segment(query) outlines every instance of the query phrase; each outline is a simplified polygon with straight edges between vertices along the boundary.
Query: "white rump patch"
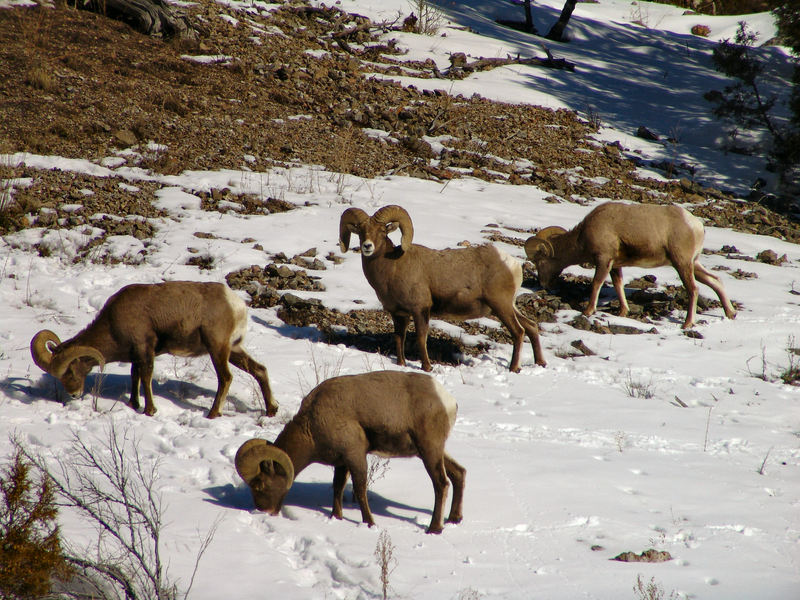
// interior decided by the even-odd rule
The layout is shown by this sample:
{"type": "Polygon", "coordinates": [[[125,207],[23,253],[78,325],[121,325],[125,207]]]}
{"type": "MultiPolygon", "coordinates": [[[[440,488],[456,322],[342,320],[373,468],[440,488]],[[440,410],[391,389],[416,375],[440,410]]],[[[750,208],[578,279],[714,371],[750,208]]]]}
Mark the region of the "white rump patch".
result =
{"type": "Polygon", "coordinates": [[[503,263],[508,269],[514,279],[516,287],[517,289],[521,286],[523,278],[522,267],[521,263],[516,259],[495,246],[492,246],[495,250],[503,263]]]}
{"type": "Polygon", "coordinates": [[[444,407],[449,420],[451,430],[456,420],[457,410],[457,401],[444,387],[440,382],[434,379],[434,386],[435,392],[444,407]]]}
{"type": "Polygon", "coordinates": [[[225,284],[225,299],[232,311],[235,323],[232,331],[230,340],[232,347],[236,347],[240,345],[244,339],[247,327],[247,306],[243,299],[225,284]]]}
{"type": "Polygon", "coordinates": [[[703,220],[692,214],[681,206],[681,213],[686,224],[695,234],[695,239],[699,240],[697,251],[701,250],[705,234],[703,220]]]}

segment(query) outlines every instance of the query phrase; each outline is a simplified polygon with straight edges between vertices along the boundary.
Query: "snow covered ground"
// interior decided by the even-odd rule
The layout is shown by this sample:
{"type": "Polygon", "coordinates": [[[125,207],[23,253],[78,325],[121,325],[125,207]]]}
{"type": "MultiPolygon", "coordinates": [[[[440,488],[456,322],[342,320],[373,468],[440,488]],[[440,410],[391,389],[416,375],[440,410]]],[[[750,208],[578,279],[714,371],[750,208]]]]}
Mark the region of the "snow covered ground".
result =
{"type": "MultiPolygon", "coordinates": [[[[742,305],[735,321],[725,320],[720,308],[700,315],[699,340],[681,332],[682,312],[656,324],[658,334],[605,336],[576,330],[567,324],[577,313],[561,312],[559,323],[541,325],[548,368],[535,367],[527,344],[520,375],[507,372],[511,349],[501,345],[456,367],[435,365],[433,375],[458,399],[460,412],[447,449],[468,471],[463,524],[446,526],[442,536],[426,536],[434,492],[419,460],[394,460],[369,491],[377,528],[362,526],[358,506],[346,502],[343,521],[330,520],[332,469],[317,464],[300,473],[278,518],[258,513],[232,465],[239,444],[252,437],[274,438],[316,382],[334,375],[397,368],[390,358],[321,343],[314,328],[288,327],[269,309],[251,309],[246,348],[267,366],[280,411],[276,419],[259,418],[264,407],[249,376],[237,371],[223,418],[204,419],[217,386],[210,360],[161,357],[156,361],[156,417],[148,418],[126,407],[129,366],[108,364],[99,394],[60,404],[55,383],[31,362],[28,345],[34,333],[47,327],[66,340],[90,322],[107,297],[127,283],[183,279],[220,281],[234,269],[267,262],[267,253],[295,254],[315,247],[320,258],[337,249],[338,217],[350,205],[372,212],[385,204],[403,204],[415,223],[415,241],[435,248],[482,241],[486,224],[517,227],[572,226],[592,207],[544,202],[545,193],[529,186],[501,186],[467,178],[443,184],[399,177],[364,180],[306,166],[263,173],[221,171],[162,176],[121,167],[47,157],[7,155],[0,160],[126,178],[130,187],[145,178],[164,184],[159,203],[169,211],[143,261],[135,258],[145,247],[131,236],[111,237],[101,250],[128,259],[117,266],[70,260],[91,235],[83,230],[55,233],[35,227],[4,238],[0,247],[0,460],[10,455],[12,434],[44,457],[66,456],[73,431],[87,441],[104,438],[110,422],[136,436],[141,454],[161,460],[158,486],[166,505],[163,543],[172,578],[187,586],[201,538],[216,519],[221,521],[195,580],[191,598],[380,598],[380,573],[373,553],[380,531],[387,530],[396,549],[390,597],[419,599],[466,598],[634,599],[637,576],[683,598],[788,600],[800,596],[800,389],[782,384],[778,374],[800,359],[786,349],[800,345],[800,247],[775,239],[708,227],[705,247],[716,251],[728,244],[750,258],[766,248],[788,256],[782,267],[711,254],[701,260],[719,272],[731,298],[742,305]],[[282,198],[300,205],[298,210],[264,217],[200,211],[197,191],[222,188],[282,198]],[[674,560],[657,564],[609,561],[621,552],[652,548],[669,551],[674,560]],[[214,258],[210,271],[185,265],[190,246],[214,258]],[[590,357],[562,358],[577,338],[598,354],[590,357]],[[46,238],[53,254],[42,259],[32,247],[46,238]],[[735,269],[756,273],[757,278],[733,279],[735,269]],[[214,232],[214,239],[198,239],[194,232],[214,232]]],[[[744,191],[760,162],[715,150],[722,128],[710,117],[701,92],[723,84],[708,60],[713,42],[686,33],[698,21],[712,26],[712,40],[734,34],[736,17],[684,17],[672,6],[603,0],[596,4],[579,4],[570,26],[571,44],[548,44],[557,55],[589,67],[568,75],[521,67],[499,69],[455,83],[452,92],[598,112],[606,126],[600,134],[655,158],[669,149],[630,136],[640,124],[667,135],[673,125],[684,132],[680,155],[697,166],[701,180],[744,191]],[[646,15],[649,29],[631,23],[633,10],[646,15]]],[[[447,63],[447,51],[468,51],[473,57],[540,52],[535,41],[492,24],[495,17],[521,18],[522,9],[499,2],[445,4],[455,26],[469,26],[476,34],[448,26],[445,37],[399,36],[412,53],[447,63]]],[[[360,257],[352,252],[320,273],[326,292],[304,293],[342,310],[380,307],[361,271],[360,257]]],[[[341,0],[341,8],[384,20],[410,8],[403,1],[341,0]]],[[[88,536],[87,527],[76,515],[63,512],[62,533],[66,539],[88,536]]],[[[626,280],[652,271],[660,284],[680,284],[673,269],[625,270],[626,280]]],[[[536,10],[537,27],[546,31],[561,2],[546,0],[536,10]]],[[[771,38],[770,17],[756,14],[751,24],[771,38]]],[[[596,319],[637,325],[601,311],[596,319]]],[[[520,247],[498,244],[522,260],[520,247]]]]}

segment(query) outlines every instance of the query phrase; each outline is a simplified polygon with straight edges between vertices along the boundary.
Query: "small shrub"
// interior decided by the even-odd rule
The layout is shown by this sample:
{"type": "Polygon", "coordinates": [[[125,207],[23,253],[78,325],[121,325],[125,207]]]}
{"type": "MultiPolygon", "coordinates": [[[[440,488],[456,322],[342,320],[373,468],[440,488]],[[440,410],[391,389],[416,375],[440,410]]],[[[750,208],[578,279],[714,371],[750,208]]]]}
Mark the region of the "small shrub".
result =
{"type": "Polygon", "coordinates": [[[792,385],[800,385],[800,348],[796,344],[794,336],[790,336],[787,345],[788,366],[779,374],[780,378],[785,384],[792,385]]]}
{"type": "Polygon", "coordinates": [[[702,37],[708,37],[711,31],[710,27],[706,25],[702,25],[698,24],[699,25],[694,25],[691,29],[691,34],[702,37]]]}
{"type": "Polygon", "coordinates": [[[187,265],[197,266],[200,270],[210,270],[214,268],[214,257],[209,254],[201,254],[199,255],[195,255],[190,257],[186,262],[187,265]]]}
{"type": "Polygon", "coordinates": [[[652,384],[652,380],[647,383],[634,379],[632,373],[629,371],[626,378],[623,382],[623,387],[625,391],[630,397],[648,399],[653,398],[655,394],[652,384]]]}
{"type": "Polygon", "coordinates": [[[383,478],[389,470],[390,464],[390,460],[387,458],[383,458],[379,456],[374,456],[370,455],[368,463],[367,484],[368,489],[377,481],[383,478]]]}
{"type": "Polygon", "coordinates": [[[648,583],[646,583],[642,580],[642,576],[638,574],[636,583],[633,588],[636,595],[637,600],[675,600],[678,598],[677,593],[673,590],[669,596],[665,596],[665,592],[661,585],[652,577],[648,583]]]}
{"type": "Polygon", "coordinates": [[[50,70],[44,66],[39,64],[32,67],[27,73],[25,79],[26,83],[35,89],[47,92],[54,92],[58,88],[57,83],[50,70]]]}
{"type": "Polygon", "coordinates": [[[394,556],[395,547],[387,531],[383,530],[379,535],[374,554],[377,560],[380,571],[380,578],[382,586],[382,596],[383,600],[388,599],[389,583],[389,579],[391,574],[397,566],[397,560],[394,556]]]}
{"type": "Polygon", "coordinates": [[[413,12],[416,16],[416,21],[413,21],[412,30],[416,33],[432,36],[436,34],[445,20],[445,16],[433,3],[428,0],[409,0],[409,4],[413,12]]]}
{"type": "Polygon", "coordinates": [[[42,474],[38,482],[34,481],[31,473],[33,466],[23,458],[21,451],[17,448],[8,467],[0,475],[0,597],[12,599],[40,598],[50,591],[52,575],[66,576],[70,570],[62,553],[59,531],[56,521],[57,513],[53,484],[47,476],[42,474]]]}

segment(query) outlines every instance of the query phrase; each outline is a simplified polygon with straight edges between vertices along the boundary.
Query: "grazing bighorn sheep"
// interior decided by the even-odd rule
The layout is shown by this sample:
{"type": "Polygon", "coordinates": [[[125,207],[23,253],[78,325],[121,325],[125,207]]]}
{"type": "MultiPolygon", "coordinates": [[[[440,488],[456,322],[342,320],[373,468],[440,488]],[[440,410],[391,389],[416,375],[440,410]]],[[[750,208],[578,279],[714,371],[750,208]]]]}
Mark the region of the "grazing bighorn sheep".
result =
{"type": "Polygon", "coordinates": [[[546,227],[525,242],[526,255],[535,264],[541,286],[550,288],[559,274],[565,267],[575,264],[589,264],[595,266],[589,302],[584,314],[588,316],[596,311],[600,289],[609,273],[620,302],[620,316],[626,316],[629,309],[623,288],[621,268],[626,266],[657,267],[672,264],[680,277],[688,293],[688,309],[683,328],[688,329],[694,324],[698,294],[696,280],[711,287],[720,299],[726,316],[733,319],[736,313],[726,294],[721,280],[702,266],[698,259],[704,239],[703,222],[678,205],[650,205],[615,203],[609,202],[596,207],[576,226],[569,231],[557,226],[546,227]]]}
{"type": "Polygon", "coordinates": [[[443,527],[442,512],[450,479],[454,488],[448,522],[459,523],[462,519],[462,504],[466,470],[445,452],[445,443],[456,418],[457,405],[455,399],[435,380],[428,375],[395,371],[381,371],[363,374],[335,377],[322,382],[303,399],[299,411],[272,443],[262,439],[249,439],[237,451],[235,461],[237,472],[249,486],[256,508],[277,515],[295,478],[311,462],[334,466],[332,517],[342,519],[343,490],[349,473],[352,477],[355,496],[361,509],[362,520],[370,526],[374,525],[367,498],[367,453],[375,453],[391,457],[420,457],[433,483],[436,501],[427,533],[440,533],[443,527]]]}
{"type": "Polygon", "coordinates": [[[136,284],[125,286],[108,299],[92,323],[74,337],[62,343],[52,331],[42,330],[31,340],[31,354],[36,365],[61,381],[68,393],[75,397],[82,396],[85,378],[94,366],[114,361],[131,363],[131,407],[139,409],[139,382],[144,384],[145,414],[153,415],[156,411],[153,401],[151,383],[155,356],[166,353],[178,356],[210,355],[218,378],[218,390],[207,418],[219,416],[232,380],[228,362],[249,373],[258,381],[269,417],[276,413],[277,405],[272,397],[266,369],[250,357],[241,346],[247,328],[246,305],[226,284],[179,281],[154,284],[136,284]]]}
{"type": "Polygon", "coordinates": [[[340,247],[343,253],[348,251],[351,232],[359,236],[364,274],[384,307],[392,316],[398,365],[405,365],[404,345],[409,319],[413,317],[417,334],[417,342],[423,371],[431,371],[431,365],[426,346],[430,316],[469,319],[494,314],[509,331],[514,341],[510,370],[519,373],[521,350],[526,332],[532,344],[536,364],[546,366],[540,344],[538,326],[519,312],[513,301],[522,281],[522,268],[520,263],[492,245],[485,245],[456,249],[435,250],[412,243],[413,225],[407,212],[401,206],[389,205],[380,209],[371,217],[358,207],[345,210],[340,219],[340,247]],[[401,245],[397,248],[387,235],[399,227],[402,234],[401,245]]]}

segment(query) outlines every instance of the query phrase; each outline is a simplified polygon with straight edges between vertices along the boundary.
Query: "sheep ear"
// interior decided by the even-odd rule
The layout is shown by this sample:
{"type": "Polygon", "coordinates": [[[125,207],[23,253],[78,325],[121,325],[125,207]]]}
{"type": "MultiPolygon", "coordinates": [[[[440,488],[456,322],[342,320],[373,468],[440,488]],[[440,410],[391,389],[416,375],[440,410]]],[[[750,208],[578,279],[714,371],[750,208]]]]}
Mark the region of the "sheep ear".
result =
{"type": "Polygon", "coordinates": [[[340,219],[339,234],[339,243],[342,253],[346,253],[349,248],[350,237],[351,233],[358,233],[358,228],[363,222],[369,218],[367,214],[361,209],[352,207],[344,211],[340,219]]]}
{"type": "Polygon", "coordinates": [[[277,461],[272,461],[272,469],[274,474],[280,476],[285,477],[289,477],[289,474],[286,469],[284,465],[277,461]]]}
{"type": "Polygon", "coordinates": [[[242,479],[248,483],[260,473],[272,474],[277,472],[287,478],[286,490],[293,484],[294,472],[293,463],[286,453],[269,442],[263,439],[252,439],[245,442],[237,451],[234,461],[236,469],[242,479]]]}
{"type": "Polygon", "coordinates": [[[387,223],[386,226],[386,233],[390,233],[398,229],[398,228],[400,224],[396,221],[392,221],[394,222],[387,223]]]}

